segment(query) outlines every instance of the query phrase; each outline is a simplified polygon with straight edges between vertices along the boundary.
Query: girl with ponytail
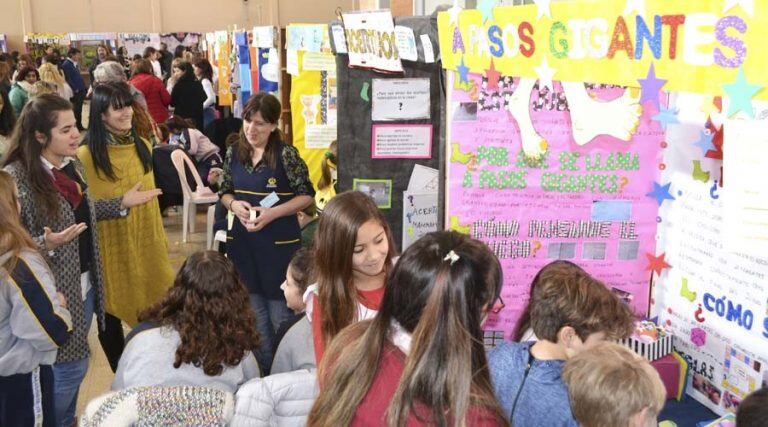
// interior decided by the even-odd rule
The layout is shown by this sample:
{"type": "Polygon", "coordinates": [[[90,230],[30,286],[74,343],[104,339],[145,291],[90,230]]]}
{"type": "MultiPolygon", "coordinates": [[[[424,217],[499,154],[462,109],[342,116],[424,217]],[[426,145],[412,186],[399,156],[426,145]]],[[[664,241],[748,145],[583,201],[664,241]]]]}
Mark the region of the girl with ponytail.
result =
{"type": "Polygon", "coordinates": [[[383,426],[427,425],[450,426],[504,426],[508,424],[494,397],[483,344],[481,326],[487,313],[499,296],[502,282],[499,262],[484,244],[468,236],[451,231],[429,233],[408,248],[396,264],[390,276],[379,312],[374,319],[357,323],[345,329],[332,342],[320,367],[319,378],[323,388],[310,413],[308,421],[309,426],[383,426]]]}

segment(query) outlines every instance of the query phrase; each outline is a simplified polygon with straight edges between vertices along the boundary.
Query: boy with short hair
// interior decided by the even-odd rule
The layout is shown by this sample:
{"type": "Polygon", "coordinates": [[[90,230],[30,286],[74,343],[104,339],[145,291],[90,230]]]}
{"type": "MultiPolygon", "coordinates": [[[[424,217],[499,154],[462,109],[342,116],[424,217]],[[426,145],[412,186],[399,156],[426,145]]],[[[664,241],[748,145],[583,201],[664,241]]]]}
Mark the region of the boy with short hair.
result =
{"type": "Polygon", "coordinates": [[[637,355],[626,347],[613,343],[603,343],[576,355],[566,362],[563,373],[563,378],[569,390],[571,406],[574,415],[582,427],[648,427],[657,425],[657,417],[663,407],[666,397],[666,390],[657,372],[647,360],[637,355]]]}
{"type": "Polygon", "coordinates": [[[562,379],[562,369],[566,360],[604,340],[625,338],[633,331],[634,319],[631,310],[600,282],[585,272],[574,272],[572,268],[562,268],[554,267],[546,279],[533,289],[530,305],[530,322],[533,332],[538,338],[539,342],[503,343],[489,352],[489,365],[496,396],[503,409],[515,427],[578,426],[571,411],[567,389],[562,379]]]}
{"type": "Polygon", "coordinates": [[[736,418],[736,427],[764,427],[768,421],[768,387],[764,387],[747,396],[738,407],[736,418]]]}

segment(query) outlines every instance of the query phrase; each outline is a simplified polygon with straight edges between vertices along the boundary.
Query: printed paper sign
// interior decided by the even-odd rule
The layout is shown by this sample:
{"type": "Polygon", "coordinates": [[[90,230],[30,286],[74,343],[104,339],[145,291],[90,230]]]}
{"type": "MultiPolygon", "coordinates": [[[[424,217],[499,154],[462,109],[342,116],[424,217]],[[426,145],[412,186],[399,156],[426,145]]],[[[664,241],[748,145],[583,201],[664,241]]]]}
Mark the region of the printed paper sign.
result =
{"type": "Polygon", "coordinates": [[[337,128],[335,124],[331,125],[307,125],[305,132],[305,148],[310,149],[327,149],[332,142],[337,139],[337,128]]]}
{"type": "Polygon", "coordinates": [[[392,15],[389,10],[367,12],[355,12],[342,14],[344,24],[349,60],[349,66],[384,72],[395,72],[399,73],[403,71],[396,43],[396,38],[392,15]]]}
{"type": "Polygon", "coordinates": [[[396,44],[400,56],[402,60],[417,61],[418,59],[418,54],[415,35],[412,29],[408,27],[397,25],[399,26],[395,26],[396,44]]]}
{"type": "Polygon", "coordinates": [[[439,170],[422,165],[416,164],[413,169],[407,189],[410,192],[437,192],[439,185],[438,181],[439,177],[439,170]]]}
{"type": "Polygon", "coordinates": [[[259,48],[273,48],[276,46],[275,41],[275,27],[269,26],[261,26],[257,27],[253,27],[253,37],[252,46],[259,48]]]}
{"type": "Polygon", "coordinates": [[[426,78],[410,78],[408,79],[373,79],[372,90],[372,121],[386,121],[420,119],[430,119],[430,80],[426,78]]]}
{"type": "Polygon", "coordinates": [[[376,159],[391,158],[431,158],[432,136],[432,125],[413,125],[400,124],[396,125],[373,125],[372,132],[372,158],[376,159]]]}
{"type": "Polygon", "coordinates": [[[344,28],[340,25],[333,25],[331,28],[336,53],[347,53],[346,38],[345,39],[344,28]]]}
{"type": "Polygon", "coordinates": [[[404,191],[403,196],[402,245],[402,250],[406,249],[414,242],[426,234],[438,230],[438,192],[423,193],[404,191]]]}
{"type": "Polygon", "coordinates": [[[335,55],[327,53],[317,52],[306,52],[303,56],[302,70],[327,71],[333,71],[335,74],[336,66],[335,55]]]}
{"type": "Polygon", "coordinates": [[[431,40],[428,34],[421,34],[420,38],[422,45],[425,59],[425,63],[434,63],[435,61],[434,48],[432,44],[431,40]]]}

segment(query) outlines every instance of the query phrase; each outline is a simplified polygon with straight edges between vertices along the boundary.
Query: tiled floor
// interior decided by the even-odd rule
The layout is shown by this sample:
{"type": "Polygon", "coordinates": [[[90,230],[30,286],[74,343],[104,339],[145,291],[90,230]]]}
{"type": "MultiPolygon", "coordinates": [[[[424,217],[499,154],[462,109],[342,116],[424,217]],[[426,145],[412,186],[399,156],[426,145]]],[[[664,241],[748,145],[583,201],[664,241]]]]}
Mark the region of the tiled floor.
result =
{"type": "MultiPolygon", "coordinates": [[[[205,249],[206,242],[205,227],[205,213],[202,209],[198,212],[196,226],[196,233],[188,235],[188,243],[182,243],[181,218],[181,210],[179,206],[176,211],[169,209],[169,216],[163,219],[168,241],[168,250],[170,261],[174,269],[178,270],[187,256],[197,251],[205,249]]],[[[89,344],[92,351],[92,355],[86,377],[81,386],[78,400],[77,413],[81,414],[83,409],[91,399],[109,391],[113,375],[98,340],[94,321],[89,336],[89,344]]]]}

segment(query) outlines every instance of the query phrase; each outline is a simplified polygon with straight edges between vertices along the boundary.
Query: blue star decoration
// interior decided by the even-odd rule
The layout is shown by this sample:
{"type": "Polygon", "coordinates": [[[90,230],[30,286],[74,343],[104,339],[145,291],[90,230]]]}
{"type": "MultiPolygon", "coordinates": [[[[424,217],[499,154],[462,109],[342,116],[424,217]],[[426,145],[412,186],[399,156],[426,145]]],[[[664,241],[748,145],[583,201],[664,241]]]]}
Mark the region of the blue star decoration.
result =
{"type": "Polygon", "coordinates": [[[462,56],[460,65],[457,66],[457,71],[459,74],[460,79],[460,83],[468,83],[468,76],[469,68],[465,65],[463,56],[462,56]]]}
{"type": "Polygon", "coordinates": [[[493,14],[492,10],[496,5],[496,0],[480,0],[479,4],[478,4],[477,8],[482,14],[483,18],[483,22],[493,18],[493,14]]]}
{"type": "Polygon", "coordinates": [[[710,132],[706,130],[702,130],[700,133],[700,138],[693,145],[701,149],[702,151],[702,155],[705,157],[708,151],[716,151],[717,149],[713,143],[714,135],[710,132]]]}
{"type": "Polygon", "coordinates": [[[653,182],[653,190],[645,195],[655,199],[660,207],[665,200],[676,200],[670,193],[670,189],[671,183],[668,183],[663,186],[656,182],[653,182]]]}
{"type": "Polygon", "coordinates": [[[661,106],[659,113],[652,117],[652,120],[659,122],[664,130],[666,130],[669,124],[674,124],[679,123],[677,116],[678,111],[674,109],[668,109],[661,106]]]}
{"type": "Polygon", "coordinates": [[[745,77],[743,67],[740,67],[737,75],[736,82],[721,85],[729,98],[728,118],[732,117],[741,111],[745,112],[753,120],[755,116],[751,101],[756,94],[762,90],[761,86],[748,83],[745,77]]]}
{"type": "Polygon", "coordinates": [[[651,101],[656,109],[659,110],[660,101],[659,96],[662,88],[667,82],[667,80],[657,78],[655,74],[654,64],[651,64],[645,79],[640,79],[636,80],[640,83],[642,90],[640,104],[644,103],[647,101],[651,101]]]}

